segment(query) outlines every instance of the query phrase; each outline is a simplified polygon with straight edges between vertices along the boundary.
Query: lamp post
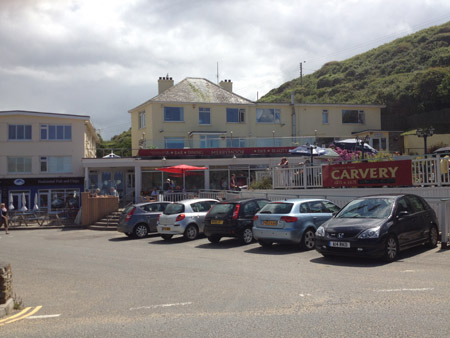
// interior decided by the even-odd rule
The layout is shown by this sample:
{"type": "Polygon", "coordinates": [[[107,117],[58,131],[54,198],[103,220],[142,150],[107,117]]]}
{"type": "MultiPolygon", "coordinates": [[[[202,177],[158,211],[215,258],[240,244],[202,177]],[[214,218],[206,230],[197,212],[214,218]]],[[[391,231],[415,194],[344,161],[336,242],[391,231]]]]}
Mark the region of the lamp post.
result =
{"type": "Polygon", "coordinates": [[[273,137],[273,146],[275,146],[275,130],[272,131],[273,137]]]}
{"type": "Polygon", "coordinates": [[[435,129],[431,126],[430,127],[422,128],[418,128],[416,131],[416,135],[419,137],[423,137],[424,139],[424,154],[427,154],[427,137],[432,136],[434,133],[435,129]]]}

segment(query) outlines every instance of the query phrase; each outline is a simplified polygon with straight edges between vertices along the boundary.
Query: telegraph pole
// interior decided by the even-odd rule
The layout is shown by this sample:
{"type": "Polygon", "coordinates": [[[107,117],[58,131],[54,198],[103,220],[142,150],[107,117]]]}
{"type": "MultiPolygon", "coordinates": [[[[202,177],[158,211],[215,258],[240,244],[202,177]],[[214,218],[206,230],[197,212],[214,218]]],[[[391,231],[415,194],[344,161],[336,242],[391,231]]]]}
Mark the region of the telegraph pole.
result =
{"type": "Polygon", "coordinates": [[[302,63],[306,63],[306,61],[302,61],[304,62],[300,62],[300,85],[302,85],[302,78],[303,74],[302,69],[302,63]]]}

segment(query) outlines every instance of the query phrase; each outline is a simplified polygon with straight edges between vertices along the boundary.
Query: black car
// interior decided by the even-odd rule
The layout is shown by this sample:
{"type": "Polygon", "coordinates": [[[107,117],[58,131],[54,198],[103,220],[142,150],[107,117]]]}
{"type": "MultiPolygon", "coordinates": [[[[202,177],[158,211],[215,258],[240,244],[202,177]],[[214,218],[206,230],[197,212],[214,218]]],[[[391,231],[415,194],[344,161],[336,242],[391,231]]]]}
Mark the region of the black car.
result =
{"type": "Polygon", "coordinates": [[[389,262],[393,261],[397,258],[399,251],[418,245],[427,244],[430,248],[436,247],[438,240],[438,222],[435,212],[424,199],[419,196],[410,194],[400,194],[396,195],[383,195],[363,197],[351,201],[337,214],[318,228],[315,235],[316,239],[316,250],[324,256],[335,255],[343,255],[347,256],[354,255],[363,256],[382,257],[389,262]]]}
{"type": "Polygon", "coordinates": [[[264,206],[271,201],[260,198],[241,198],[243,199],[238,199],[220,202],[213,206],[205,217],[205,225],[204,232],[210,242],[215,243],[219,242],[222,237],[237,237],[245,244],[250,244],[253,240],[253,235],[252,231],[254,215],[264,206]]]}

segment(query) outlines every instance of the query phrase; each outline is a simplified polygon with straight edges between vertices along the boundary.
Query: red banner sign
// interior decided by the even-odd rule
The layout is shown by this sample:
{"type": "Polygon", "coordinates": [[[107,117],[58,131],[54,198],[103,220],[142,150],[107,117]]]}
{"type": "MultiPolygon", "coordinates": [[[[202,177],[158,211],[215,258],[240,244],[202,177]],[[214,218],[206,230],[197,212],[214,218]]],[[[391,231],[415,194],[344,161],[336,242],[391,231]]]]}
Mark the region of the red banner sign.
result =
{"type": "Polygon", "coordinates": [[[369,186],[412,186],[412,169],[410,160],[402,161],[371,162],[331,165],[322,167],[323,181],[323,187],[346,187],[369,186]]]}
{"type": "Polygon", "coordinates": [[[189,156],[205,156],[209,157],[214,156],[222,156],[245,155],[273,155],[288,154],[291,149],[296,147],[246,147],[242,148],[203,148],[181,149],[140,149],[137,156],[148,157],[160,157],[164,156],[168,158],[172,157],[189,156]]]}

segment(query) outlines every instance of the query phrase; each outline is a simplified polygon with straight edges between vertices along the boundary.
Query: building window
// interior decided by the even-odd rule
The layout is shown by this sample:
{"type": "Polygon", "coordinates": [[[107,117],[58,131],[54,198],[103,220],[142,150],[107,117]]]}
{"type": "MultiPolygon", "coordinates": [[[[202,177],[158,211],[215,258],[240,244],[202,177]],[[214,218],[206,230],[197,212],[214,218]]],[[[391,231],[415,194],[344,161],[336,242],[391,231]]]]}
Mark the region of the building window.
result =
{"type": "Polygon", "coordinates": [[[211,123],[210,112],[210,108],[204,108],[200,107],[199,110],[199,124],[204,125],[210,125],[211,123]]]}
{"type": "Polygon", "coordinates": [[[64,140],[71,140],[72,138],[72,130],[71,125],[60,125],[42,124],[41,127],[41,140],[55,140],[59,141],[64,140]]]}
{"type": "Polygon", "coordinates": [[[329,123],[328,119],[329,115],[328,114],[328,110],[323,110],[322,113],[322,124],[327,124],[329,123]]]}
{"type": "Polygon", "coordinates": [[[220,147],[220,137],[217,135],[201,135],[200,138],[200,148],[216,148],[220,147]]]}
{"type": "Polygon", "coordinates": [[[9,125],[8,128],[8,139],[11,140],[31,140],[32,138],[32,126],[30,125],[9,125]]]}
{"type": "Polygon", "coordinates": [[[183,149],[185,146],[185,142],[184,138],[174,137],[165,137],[164,141],[166,150],[167,149],[183,149]]]}
{"type": "Polygon", "coordinates": [[[237,138],[227,138],[226,142],[226,146],[230,148],[241,148],[246,147],[246,144],[245,139],[237,138]]]}
{"type": "Polygon", "coordinates": [[[164,107],[164,122],[184,122],[184,108],[182,107],[164,107]]]}
{"type": "Polygon", "coordinates": [[[245,109],[231,108],[227,108],[226,110],[226,114],[227,122],[230,123],[244,123],[245,121],[245,109]]]}
{"type": "Polygon", "coordinates": [[[145,128],[146,124],[145,115],[145,111],[141,112],[139,112],[139,115],[138,128],[141,129],[145,128]]]}
{"type": "Polygon", "coordinates": [[[46,156],[44,157],[40,157],[40,171],[46,173],[72,173],[72,156],[46,156]]]}
{"type": "Polygon", "coordinates": [[[31,173],[32,171],[32,161],[31,157],[8,157],[7,159],[7,163],[8,173],[31,173]]]}
{"type": "Polygon", "coordinates": [[[281,123],[280,118],[280,110],[278,109],[256,109],[256,122],[259,123],[272,123],[279,124],[281,123]]]}
{"type": "Polygon", "coordinates": [[[342,110],[342,123],[344,124],[348,123],[353,124],[364,124],[365,122],[365,118],[364,111],[352,110],[342,110]]]}

